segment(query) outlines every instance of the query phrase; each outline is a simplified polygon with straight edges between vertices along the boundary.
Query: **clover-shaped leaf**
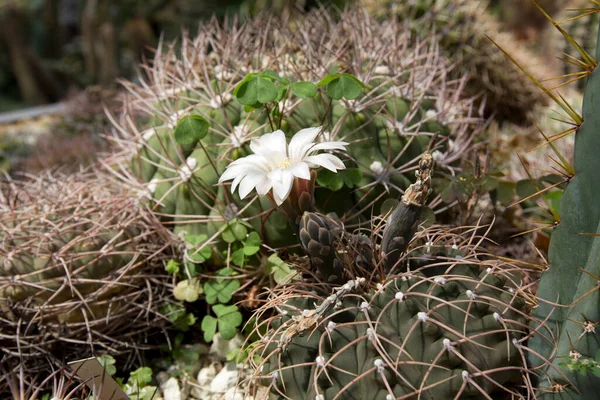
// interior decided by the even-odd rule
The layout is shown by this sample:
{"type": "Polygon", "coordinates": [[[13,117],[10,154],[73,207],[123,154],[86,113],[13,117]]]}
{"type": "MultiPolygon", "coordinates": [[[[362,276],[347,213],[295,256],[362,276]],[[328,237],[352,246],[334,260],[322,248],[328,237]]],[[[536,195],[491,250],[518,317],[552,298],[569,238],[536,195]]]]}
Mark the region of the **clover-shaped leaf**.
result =
{"type": "Polygon", "coordinates": [[[230,301],[232,297],[234,292],[240,287],[240,282],[236,279],[229,279],[218,278],[207,281],[204,285],[204,290],[206,302],[209,304],[215,304],[217,300],[221,303],[226,303],[230,301]]]}
{"type": "Polygon", "coordinates": [[[231,220],[227,225],[223,231],[221,236],[224,241],[228,243],[233,243],[237,241],[241,241],[246,238],[248,231],[247,227],[239,220],[231,220]]]}
{"type": "Polygon", "coordinates": [[[276,283],[281,284],[285,284],[298,277],[297,271],[293,269],[290,265],[281,260],[278,255],[275,253],[268,257],[267,262],[267,273],[272,274],[274,279],[276,283]]]}
{"type": "Polygon", "coordinates": [[[169,260],[165,268],[168,274],[172,275],[177,274],[180,270],[180,263],[176,260],[172,259],[170,260],[169,260]]]}
{"type": "Polygon", "coordinates": [[[352,75],[345,73],[337,75],[329,75],[322,79],[316,86],[322,86],[326,85],[326,90],[329,97],[338,100],[342,98],[349,100],[355,99],[359,97],[365,85],[357,78],[352,75]]]}
{"type": "Polygon", "coordinates": [[[116,373],[116,369],[115,365],[116,361],[112,356],[108,355],[102,355],[104,356],[96,357],[99,362],[105,370],[107,374],[111,376],[115,374],[116,373]]]}
{"type": "Polygon", "coordinates": [[[253,106],[258,103],[265,104],[273,101],[277,98],[278,92],[276,85],[269,79],[263,75],[258,75],[254,74],[246,77],[234,90],[234,94],[242,105],[253,106]]]}
{"type": "Polygon", "coordinates": [[[316,180],[319,185],[326,187],[333,191],[337,191],[341,189],[344,185],[344,181],[343,177],[339,174],[326,169],[322,169],[318,171],[316,180]]]}
{"type": "Polygon", "coordinates": [[[138,388],[142,388],[152,381],[152,369],[148,367],[141,367],[130,373],[130,378],[129,376],[128,384],[132,385],[136,385],[138,388]]]}
{"type": "Polygon", "coordinates": [[[200,115],[191,115],[180,119],[175,129],[175,134],[174,134],[176,142],[183,145],[192,144],[199,140],[203,139],[207,135],[210,125],[208,121],[200,115]]]}
{"type": "Polygon", "coordinates": [[[318,88],[314,83],[310,82],[306,82],[302,81],[303,82],[296,82],[292,83],[291,88],[292,93],[298,97],[304,99],[312,98],[316,95],[318,88]]]}
{"type": "Polygon", "coordinates": [[[246,256],[250,256],[257,253],[260,249],[260,246],[262,242],[260,235],[256,232],[251,232],[243,242],[244,247],[243,248],[243,252],[246,256]]]}
{"type": "Polygon", "coordinates": [[[226,340],[230,340],[234,338],[237,331],[237,327],[242,324],[242,315],[238,310],[237,306],[228,306],[220,304],[213,306],[213,311],[217,317],[206,315],[203,319],[201,328],[204,333],[204,340],[208,342],[212,341],[217,330],[217,328],[222,338],[226,340]]]}
{"type": "Polygon", "coordinates": [[[176,286],[173,291],[175,298],[181,301],[192,302],[198,301],[199,295],[203,293],[202,287],[197,279],[193,278],[194,279],[180,281],[176,286]]]}
{"type": "Polygon", "coordinates": [[[241,267],[245,266],[245,257],[244,248],[240,248],[232,253],[231,256],[231,262],[235,265],[241,267]]]}
{"type": "Polygon", "coordinates": [[[211,258],[212,252],[211,248],[205,243],[207,239],[207,235],[201,234],[202,235],[186,234],[185,239],[189,246],[188,252],[188,256],[191,261],[195,263],[202,263],[211,258]]]}

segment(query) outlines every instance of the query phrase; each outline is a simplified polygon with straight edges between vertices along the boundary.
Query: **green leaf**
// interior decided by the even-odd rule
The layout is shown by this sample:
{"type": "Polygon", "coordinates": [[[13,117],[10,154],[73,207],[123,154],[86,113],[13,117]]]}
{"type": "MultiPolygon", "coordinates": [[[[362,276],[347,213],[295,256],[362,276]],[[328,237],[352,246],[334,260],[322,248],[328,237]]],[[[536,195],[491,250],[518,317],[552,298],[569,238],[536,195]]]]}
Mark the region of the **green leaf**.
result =
{"type": "Polygon", "coordinates": [[[236,221],[236,222],[232,224],[231,229],[233,234],[238,241],[241,241],[245,239],[247,234],[248,234],[247,228],[242,224],[236,221]]]}
{"type": "Polygon", "coordinates": [[[232,338],[235,337],[237,331],[237,327],[241,325],[243,320],[242,315],[238,310],[237,306],[227,306],[220,304],[213,306],[213,310],[218,318],[218,324],[219,332],[222,338],[226,340],[234,339],[232,338]]]}
{"type": "Polygon", "coordinates": [[[367,86],[355,76],[347,73],[344,73],[340,76],[342,77],[352,81],[356,84],[360,86],[362,88],[366,88],[367,86]]]}
{"type": "Polygon", "coordinates": [[[194,302],[198,300],[199,295],[203,293],[202,287],[200,285],[199,281],[195,278],[189,280],[183,280],[179,282],[173,290],[173,294],[176,299],[182,301],[190,302],[194,302]]]}
{"type": "Polygon", "coordinates": [[[186,234],[185,237],[186,242],[193,246],[198,246],[207,240],[207,235],[203,234],[195,235],[197,234],[186,234]]]}
{"type": "Polygon", "coordinates": [[[235,94],[239,101],[244,105],[254,105],[258,102],[264,104],[276,100],[278,92],[277,88],[271,80],[260,76],[254,76],[241,82],[236,91],[235,94]]]}
{"type": "Polygon", "coordinates": [[[341,189],[344,185],[344,180],[340,174],[331,171],[326,169],[322,169],[318,171],[316,180],[319,185],[326,187],[333,191],[337,191],[341,189]]]}
{"type": "Polygon", "coordinates": [[[245,263],[245,253],[244,248],[240,248],[232,253],[231,256],[231,262],[236,265],[236,266],[243,267],[245,263]]]}
{"type": "Polygon", "coordinates": [[[105,370],[107,374],[111,376],[115,374],[116,373],[115,360],[112,356],[108,355],[102,355],[104,356],[96,357],[99,362],[105,370]]]}
{"type": "Polygon", "coordinates": [[[278,255],[275,253],[268,257],[267,264],[267,273],[272,274],[274,279],[276,283],[280,284],[284,284],[289,282],[299,275],[296,270],[292,269],[290,265],[281,260],[278,255]]]}
{"type": "Polygon", "coordinates": [[[201,324],[201,328],[204,334],[204,339],[207,343],[212,341],[217,329],[217,319],[209,315],[205,315],[203,319],[201,324]]]}
{"type": "MultiPolygon", "coordinates": [[[[280,86],[277,88],[278,92],[277,96],[275,100],[277,102],[281,101],[286,95],[288,90],[288,86],[280,86]]],[[[278,107],[274,107],[272,111],[273,112],[277,111],[280,109],[278,107]]]]}
{"type": "Polygon", "coordinates": [[[183,118],[179,121],[175,129],[175,138],[176,142],[183,145],[193,144],[202,139],[207,135],[210,124],[206,119],[198,115],[192,115],[183,118]]]}
{"type": "Polygon", "coordinates": [[[170,259],[167,264],[165,268],[168,274],[173,275],[179,273],[180,269],[180,264],[177,260],[171,259],[170,259]]]}
{"type": "Polygon", "coordinates": [[[325,76],[322,80],[317,83],[317,85],[318,87],[327,85],[332,81],[340,77],[339,76],[338,74],[332,74],[325,76]]]}
{"type": "Polygon", "coordinates": [[[277,81],[283,84],[287,84],[288,82],[289,81],[285,79],[280,76],[274,71],[270,69],[266,69],[262,74],[259,75],[262,77],[277,81]]]}
{"type": "Polygon", "coordinates": [[[353,188],[361,181],[362,177],[362,172],[357,168],[348,168],[346,169],[340,171],[340,172],[343,179],[345,185],[350,188],[353,188]]]}
{"type": "Polygon", "coordinates": [[[206,302],[209,304],[215,304],[217,300],[221,303],[226,303],[230,301],[232,297],[234,292],[240,287],[240,282],[236,279],[213,279],[208,281],[204,285],[204,290],[206,302]]]}
{"type": "Polygon", "coordinates": [[[304,99],[311,98],[315,96],[318,90],[317,86],[311,82],[294,82],[291,86],[291,92],[298,97],[304,99]]]}
{"type": "Polygon", "coordinates": [[[336,79],[332,79],[327,85],[327,94],[333,99],[341,99],[342,97],[349,100],[355,99],[359,97],[362,91],[363,84],[356,78],[351,75],[347,74],[343,74],[336,79]]]}
{"type": "Polygon", "coordinates": [[[256,232],[251,232],[248,236],[244,242],[243,252],[246,256],[250,256],[256,254],[260,250],[260,246],[262,242],[260,235],[256,232]]]}
{"type": "Polygon", "coordinates": [[[138,388],[142,388],[152,381],[152,369],[148,367],[141,367],[130,373],[130,377],[129,378],[128,383],[132,385],[137,385],[138,388]]]}

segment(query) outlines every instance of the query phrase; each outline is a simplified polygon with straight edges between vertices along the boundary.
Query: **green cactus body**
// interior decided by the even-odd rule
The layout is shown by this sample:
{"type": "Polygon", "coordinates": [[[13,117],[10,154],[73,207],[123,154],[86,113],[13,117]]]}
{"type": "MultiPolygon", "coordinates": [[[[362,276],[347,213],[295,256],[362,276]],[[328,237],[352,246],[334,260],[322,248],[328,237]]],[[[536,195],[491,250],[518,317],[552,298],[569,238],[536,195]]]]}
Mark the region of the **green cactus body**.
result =
{"type": "Polygon", "coordinates": [[[519,341],[526,332],[526,305],[522,298],[514,294],[514,288],[505,275],[483,270],[473,265],[455,265],[447,274],[428,278],[418,273],[405,275],[389,281],[379,288],[360,295],[351,293],[337,299],[337,304],[321,316],[318,324],[288,340],[284,339],[295,324],[320,304],[313,299],[294,299],[279,307],[287,312],[271,324],[272,334],[260,353],[265,359],[261,376],[275,376],[272,380],[265,378],[261,382],[269,387],[273,398],[314,399],[321,395],[323,399],[384,399],[418,396],[423,399],[494,398],[510,390],[505,388],[520,380],[523,368],[523,359],[519,350],[519,341]]]}
{"type": "MultiPolygon", "coordinates": [[[[516,37],[506,32],[501,32],[500,22],[486,11],[488,1],[474,0],[420,0],[414,1],[382,0],[360,0],[362,4],[375,15],[385,17],[391,13],[402,20],[410,18],[410,28],[415,38],[423,40],[432,34],[433,29],[437,33],[442,53],[458,67],[450,73],[459,78],[470,76],[466,91],[473,95],[484,93],[486,97],[486,110],[488,114],[494,114],[497,119],[520,123],[526,122],[528,113],[534,110],[536,105],[545,104],[546,100],[533,83],[514,66],[505,64],[502,52],[489,40],[487,36],[500,43],[503,48],[511,48],[510,53],[528,65],[543,66],[544,62],[537,59],[536,55],[515,46],[518,41],[516,37]]],[[[553,73],[544,71],[547,76],[553,73]]]]}
{"type": "MultiPolygon", "coordinates": [[[[591,373],[583,374],[568,370],[560,364],[569,362],[573,350],[584,356],[594,358],[600,346],[599,336],[593,327],[600,319],[600,293],[598,289],[600,270],[600,212],[597,201],[600,197],[600,159],[597,152],[600,147],[600,112],[600,71],[597,67],[588,78],[585,87],[583,103],[583,122],[576,133],[574,159],[575,176],[569,182],[562,197],[560,222],[552,234],[549,252],[549,269],[544,272],[540,280],[538,295],[541,304],[534,311],[534,315],[542,319],[548,318],[547,324],[556,327],[557,348],[555,352],[550,338],[534,337],[531,341],[531,347],[545,358],[550,358],[555,368],[547,368],[548,379],[542,378],[540,386],[551,386],[557,383],[563,385],[568,384],[565,375],[575,387],[569,385],[557,394],[548,394],[543,398],[578,399],[597,399],[600,379],[591,373]],[[547,302],[558,303],[557,307],[547,302]]],[[[538,358],[531,354],[532,361],[540,363],[538,358]]],[[[595,57],[600,56],[598,49],[595,57]]]]}

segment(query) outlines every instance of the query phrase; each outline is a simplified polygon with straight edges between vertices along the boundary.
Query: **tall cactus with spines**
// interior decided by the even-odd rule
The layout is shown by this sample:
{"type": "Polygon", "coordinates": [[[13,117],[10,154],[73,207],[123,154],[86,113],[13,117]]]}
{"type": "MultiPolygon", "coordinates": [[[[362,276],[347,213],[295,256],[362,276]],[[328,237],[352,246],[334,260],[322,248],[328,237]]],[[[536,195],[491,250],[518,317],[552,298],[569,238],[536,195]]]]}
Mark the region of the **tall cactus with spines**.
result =
{"type": "Polygon", "coordinates": [[[297,242],[293,233],[267,198],[241,200],[225,186],[215,184],[228,163],[250,153],[249,145],[252,139],[281,128],[288,136],[304,128],[322,126],[324,131],[318,140],[343,140],[350,143],[347,165],[361,172],[343,181],[329,182],[327,176],[317,176],[316,207],[324,212],[335,211],[343,220],[370,216],[373,208],[376,214],[385,198],[398,198],[410,182],[404,175],[416,167],[418,156],[430,146],[441,170],[458,162],[481,127],[481,120],[471,100],[463,97],[464,81],[448,79],[446,66],[433,43],[425,42],[413,46],[403,24],[392,20],[375,23],[364,11],[348,11],[338,23],[324,11],[314,12],[293,21],[262,18],[249,19],[242,24],[224,28],[214,23],[203,26],[195,39],[184,37],[179,51],[173,46],[163,53],[158,53],[143,85],[127,84],[131,98],[114,141],[124,151],[112,160],[121,165],[121,176],[151,199],[153,210],[177,232],[204,234],[215,240],[227,219],[238,218],[248,221],[269,245],[278,246],[297,242]],[[277,99],[257,107],[242,104],[236,89],[248,73],[268,73],[272,83],[290,82],[286,90],[282,84],[277,99]],[[207,136],[182,145],[175,140],[174,133],[181,120],[191,116],[203,117],[210,125],[207,136]],[[346,97],[338,96],[326,82],[313,94],[294,87],[297,82],[315,84],[333,75],[354,85],[365,84],[346,97]],[[327,44],[317,39],[328,36],[327,44]]]}
{"type": "Polygon", "coordinates": [[[466,91],[473,95],[483,94],[486,98],[486,111],[497,119],[523,124],[527,122],[528,115],[538,105],[545,104],[546,100],[533,84],[515,67],[506,63],[501,51],[496,48],[488,38],[489,36],[510,50],[519,61],[550,77],[554,72],[549,70],[544,61],[529,51],[515,45],[519,41],[512,33],[502,31],[499,21],[487,11],[488,1],[474,0],[423,0],[409,1],[387,0],[360,0],[369,11],[384,18],[390,13],[398,16],[401,21],[408,21],[412,33],[417,40],[426,40],[435,32],[439,40],[441,51],[456,67],[451,73],[455,77],[470,76],[466,91]]]}
{"type": "MultiPolygon", "coordinates": [[[[540,304],[534,311],[534,315],[547,320],[550,325],[556,327],[555,338],[559,343],[555,350],[552,344],[553,338],[533,337],[531,344],[536,353],[531,354],[531,359],[538,362],[537,354],[553,360],[553,366],[545,370],[546,376],[541,378],[541,384],[552,387],[557,394],[544,396],[544,398],[579,399],[597,399],[600,386],[599,370],[580,368],[576,365],[580,357],[595,358],[600,347],[600,340],[595,328],[600,318],[600,237],[600,211],[595,200],[600,194],[600,160],[597,156],[597,150],[600,146],[600,136],[597,131],[600,126],[600,72],[595,61],[589,54],[581,53],[582,62],[589,67],[589,75],[585,80],[582,116],[575,133],[574,167],[575,174],[568,183],[562,197],[560,222],[552,233],[549,252],[549,267],[541,276],[538,294],[540,304]]],[[[600,58],[600,50],[596,49],[595,59],[600,58]]]]}
{"type": "Polygon", "coordinates": [[[28,375],[51,368],[41,358],[61,367],[65,358],[80,357],[107,347],[114,355],[131,351],[137,341],[151,330],[166,325],[166,319],[155,318],[168,289],[153,281],[164,269],[162,252],[168,246],[170,233],[146,211],[138,207],[138,198],[119,187],[103,173],[82,173],[67,175],[47,173],[25,181],[7,181],[2,183],[0,195],[0,329],[3,333],[0,343],[5,352],[6,360],[22,362],[28,375]]]}

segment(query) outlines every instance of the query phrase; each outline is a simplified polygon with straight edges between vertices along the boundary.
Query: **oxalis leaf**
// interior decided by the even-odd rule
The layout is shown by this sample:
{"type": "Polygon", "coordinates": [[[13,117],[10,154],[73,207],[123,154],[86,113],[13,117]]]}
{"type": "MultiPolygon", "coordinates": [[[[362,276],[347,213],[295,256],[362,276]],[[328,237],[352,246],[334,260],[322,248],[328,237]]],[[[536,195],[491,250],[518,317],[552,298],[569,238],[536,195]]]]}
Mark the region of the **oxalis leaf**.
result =
{"type": "Polygon", "coordinates": [[[174,134],[176,142],[183,145],[192,144],[202,139],[207,135],[210,124],[206,119],[198,115],[191,115],[183,118],[179,121],[175,129],[175,134],[174,134]]]}
{"type": "Polygon", "coordinates": [[[208,342],[212,341],[217,330],[217,328],[222,338],[226,340],[234,339],[237,331],[237,327],[242,324],[242,314],[239,312],[237,307],[233,305],[229,306],[218,304],[213,307],[213,311],[217,317],[206,315],[203,319],[201,326],[201,328],[204,334],[204,340],[208,342]]]}
{"type": "Polygon", "coordinates": [[[236,279],[229,279],[218,278],[207,281],[204,285],[204,290],[206,302],[209,304],[215,304],[217,300],[221,303],[226,303],[230,301],[232,297],[234,292],[240,287],[240,282],[236,279]]]}
{"type": "Polygon", "coordinates": [[[353,76],[349,74],[342,74],[334,79],[330,80],[327,84],[327,92],[328,96],[334,99],[338,100],[342,98],[349,100],[355,99],[359,97],[361,93],[364,86],[360,80],[353,76]]]}
{"type": "Polygon", "coordinates": [[[291,92],[298,97],[304,99],[311,98],[316,95],[318,89],[316,85],[311,82],[294,82],[291,86],[291,92]]]}
{"type": "Polygon", "coordinates": [[[199,282],[196,278],[192,278],[194,279],[180,281],[173,290],[173,294],[176,299],[182,301],[190,302],[194,302],[198,300],[199,295],[203,293],[203,290],[199,282]]]}
{"type": "Polygon", "coordinates": [[[298,276],[297,271],[288,264],[281,260],[278,255],[274,252],[267,260],[267,273],[272,274],[274,279],[276,283],[280,284],[284,284],[289,282],[298,276]]]}
{"type": "Polygon", "coordinates": [[[276,85],[271,80],[261,76],[254,76],[243,80],[236,89],[235,94],[239,102],[244,105],[253,106],[257,103],[265,104],[275,100],[277,98],[278,92],[276,85]]]}

